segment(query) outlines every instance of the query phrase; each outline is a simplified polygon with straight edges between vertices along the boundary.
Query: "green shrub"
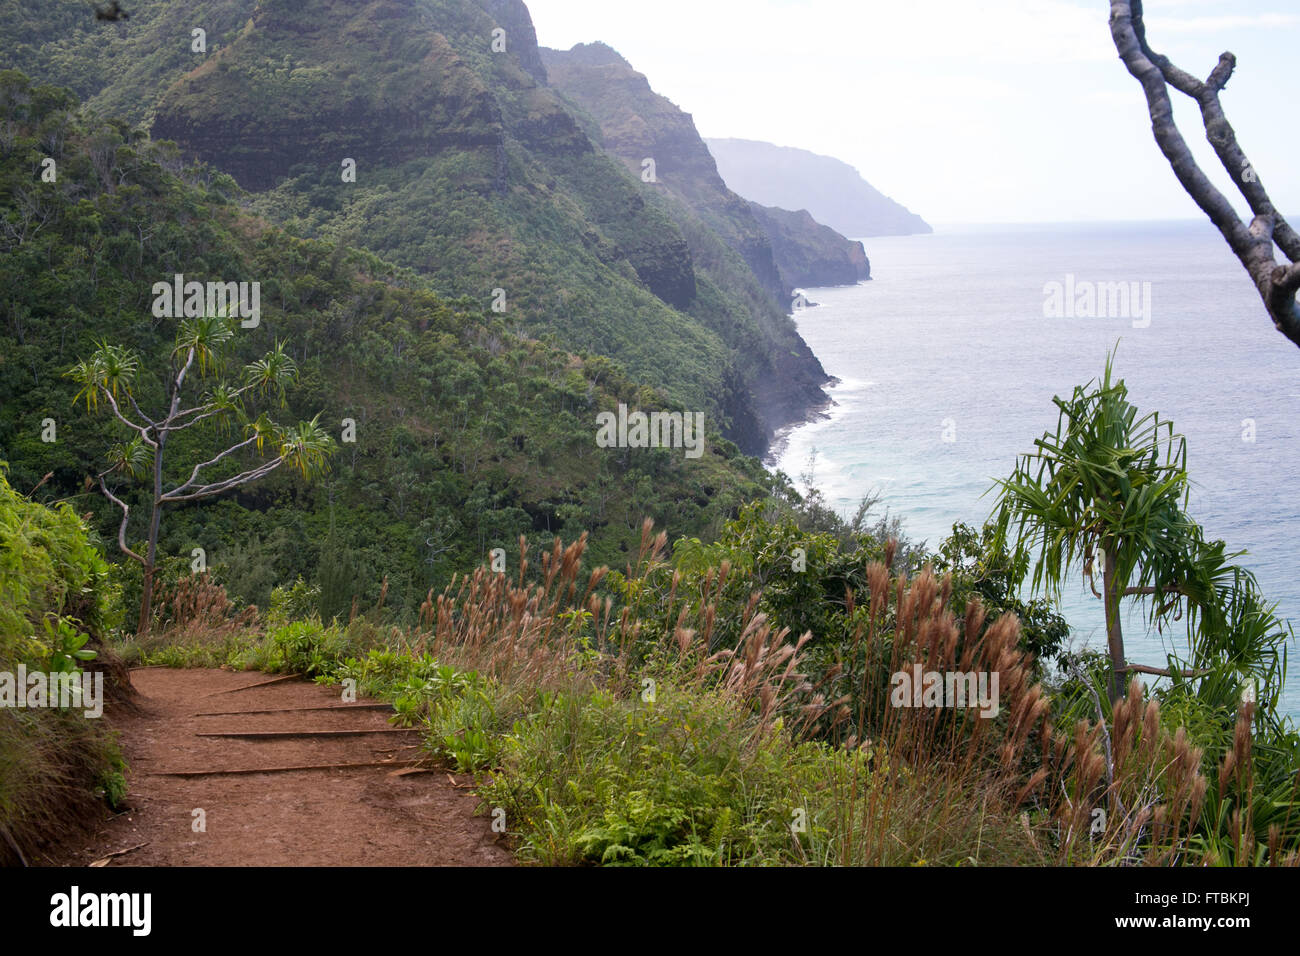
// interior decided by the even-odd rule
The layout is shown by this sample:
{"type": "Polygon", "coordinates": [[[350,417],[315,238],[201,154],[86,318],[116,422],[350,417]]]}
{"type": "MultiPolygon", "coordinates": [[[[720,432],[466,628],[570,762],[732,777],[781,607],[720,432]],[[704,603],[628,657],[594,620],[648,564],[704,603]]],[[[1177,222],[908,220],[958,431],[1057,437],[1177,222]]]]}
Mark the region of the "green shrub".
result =
{"type": "Polygon", "coordinates": [[[625,701],[603,691],[581,696],[543,694],[535,717],[517,723],[505,740],[500,766],[479,790],[487,805],[502,807],[523,859],[544,864],[697,865],[794,862],[801,858],[791,826],[797,808],[805,807],[807,756],[815,752],[794,746],[780,734],[756,741],[746,731],[747,714],[721,694],[689,691],[660,685],[654,703],[625,701]]]}
{"type": "Polygon", "coordinates": [[[0,662],[17,661],[45,665],[50,649],[38,642],[34,636],[48,613],[56,617],[75,616],[83,628],[100,637],[121,621],[120,591],[110,583],[109,565],[92,545],[83,521],[66,502],[49,509],[26,498],[10,487],[0,461],[0,662]]]}
{"type": "Polygon", "coordinates": [[[333,677],[348,650],[347,638],[337,626],[325,626],[317,618],[293,622],[270,628],[267,633],[267,658],[261,662],[262,669],[270,671],[285,670],[310,676],[333,677]]]}
{"type": "MultiPolygon", "coordinates": [[[[121,620],[119,591],[109,583],[108,566],[94,547],[80,518],[66,503],[49,509],[12,490],[0,463],[0,671],[13,672],[19,663],[47,671],[73,671],[97,654],[86,645],[121,620]]],[[[26,857],[46,843],[74,835],[94,817],[101,795],[119,803],[124,793],[123,764],[112,735],[99,720],[88,719],[80,709],[2,707],[0,711],[0,862],[18,863],[15,848],[26,857]]]]}
{"type": "Polygon", "coordinates": [[[270,623],[286,623],[291,621],[307,619],[315,614],[320,600],[320,587],[307,584],[300,575],[291,587],[277,586],[270,591],[270,602],[267,618],[270,623]]]}

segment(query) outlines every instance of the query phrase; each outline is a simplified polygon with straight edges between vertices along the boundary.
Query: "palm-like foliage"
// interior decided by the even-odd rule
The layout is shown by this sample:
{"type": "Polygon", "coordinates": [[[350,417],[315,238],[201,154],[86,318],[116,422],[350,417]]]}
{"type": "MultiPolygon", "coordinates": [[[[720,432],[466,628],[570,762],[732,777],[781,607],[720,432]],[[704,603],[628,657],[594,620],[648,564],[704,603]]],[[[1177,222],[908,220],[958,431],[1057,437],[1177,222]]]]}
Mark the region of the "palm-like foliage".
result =
{"type": "Polygon", "coordinates": [[[1035,440],[1037,450],[1022,457],[1010,479],[998,482],[1002,490],[998,516],[1002,544],[1013,531],[1021,549],[1036,552],[1032,585],[1057,596],[1068,574],[1079,566],[1090,577],[1099,557],[1112,553],[1117,574],[1126,580],[1137,571],[1142,585],[1170,579],[1175,564],[1170,558],[1190,527],[1184,511],[1187,495],[1184,439],[1154,412],[1139,419],[1123,382],[1113,383],[1111,359],[1097,388],[1077,387],[1071,400],[1053,399],[1060,410],[1056,432],[1035,440]]]}
{"type": "Polygon", "coordinates": [[[218,368],[222,349],[234,334],[230,321],[227,317],[205,315],[182,320],[179,327],[173,355],[187,354],[192,350],[199,367],[200,374],[205,375],[218,368]]]}
{"type": "Polygon", "coordinates": [[[88,411],[97,407],[101,392],[109,394],[116,400],[120,392],[129,393],[139,368],[139,357],[135,352],[125,347],[101,342],[89,358],[78,362],[66,375],[82,386],[74,397],[73,403],[85,397],[88,411]]]}
{"type": "Polygon", "coordinates": [[[292,466],[305,478],[319,477],[325,471],[329,455],[335,447],[334,439],[319,425],[319,414],[309,422],[300,422],[297,426],[280,429],[277,435],[278,455],[292,466]]]}
{"type": "Polygon", "coordinates": [[[268,439],[274,444],[277,432],[277,425],[263,412],[258,418],[248,423],[245,429],[250,438],[254,440],[258,453],[262,452],[268,439]]]}
{"type": "Polygon", "coordinates": [[[108,457],[114,470],[120,470],[129,476],[136,479],[144,478],[148,473],[153,460],[152,452],[139,435],[128,441],[114,446],[110,451],[108,457]]]}
{"type": "Polygon", "coordinates": [[[221,380],[213,384],[203,398],[202,405],[213,412],[213,421],[222,433],[228,433],[235,424],[242,424],[247,422],[241,391],[236,387],[221,380]]]}
{"type": "Polygon", "coordinates": [[[1033,560],[1032,587],[1058,597],[1068,575],[1080,570],[1104,602],[1112,668],[1112,699],[1119,698],[1127,684],[1127,671],[1137,669],[1172,677],[1177,687],[1196,677],[1198,689],[1226,699],[1232,714],[1245,676],[1253,677],[1267,688],[1262,710],[1277,699],[1286,632],[1270,608],[1265,607],[1249,572],[1232,564],[1222,541],[1207,542],[1199,525],[1187,515],[1188,486],[1185,439],[1155,412],[1143,416],[1128,399],[1124,381],[1113,381],[1113,354],[1101,379],[1076,388],[1069,400],[1054,398],[1060,412],[1056,430],[1035,441],[1036,451],[1021,457],[1011,477],[997,483],[1000,493],[996,514],[997,544],[1033,560]],[[1186,670],[1173,658],[1165,669],[1128,664],[1124,657],[1120,612],[1124,599],[1142,599],[1148,622],[1160,628],[1182,618],[1186,623],[1190,654],[1186,670]],[[1103,584],[1099,593],[1095,582],[1100,569],[1103,584]]]}
{"type": "Polygon", "coordinates": [[[297,380],[297,367],[292,358],[284,352],[283,343],[277,342],[273,350],[261,359],[253,362],[245,367],[245,381],[265,394],[271,391],[277,392],[283,405],[285,389],[297,380]]]}
{"type": "Polygon", "coordinates": [[[1207,541],[1200,526],[1186,514],[1188,480],[1184,439],[1156,414],[1139,416],[1122,381],[1112,381],[1112,355],[1101,380],[1075,389],[1071,400],[1054,399],[1061,411],[1056,431],[1036,441],[1036,451],[1020,458],[1012,477],[999,483],[995,544],[1033,562],[1032,586],[1058,596],[1066,577],[1080,569],[1096,593],[1096,564],[1100,561],[1111,667],[1111,702],[1122,697],[1131,670],[1168,677],[1170,684],[1162,693],[1168,714],[1205,746],[1206,768],[1218,773],[1218,788],[1211,787],[1194,846],[1222,862],[1248,863],[1300,839],[1300,777],[1296,770],[1300,741],[1276,711],[1286,671],[1286,642],[1292,631],[1261,597],[1253,574],[1235,564],[1223,541],[1207,541]],[[1130,664],[1125,657],[1119,611],[1124,600],[1142,600],[1147,621],[1158,627],[1183,619],[1189,640],[1186,660],[1169,653],[1165,668],[1130,664]],[[1248,728],[1254,723],[1258,737],[1253,742],[1248,728]]]}

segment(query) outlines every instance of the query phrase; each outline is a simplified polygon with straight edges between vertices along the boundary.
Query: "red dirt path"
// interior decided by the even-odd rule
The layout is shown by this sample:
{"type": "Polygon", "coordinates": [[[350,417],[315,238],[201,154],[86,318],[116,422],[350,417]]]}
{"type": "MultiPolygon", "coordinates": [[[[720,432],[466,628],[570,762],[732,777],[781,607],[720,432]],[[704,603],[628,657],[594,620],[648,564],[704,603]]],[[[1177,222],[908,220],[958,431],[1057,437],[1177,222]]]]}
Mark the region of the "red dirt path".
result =
{"type": "Polygon", "coordinates": [[[488,816],[474,816],[479,800],[468,790],[469,778],[456,779],[443,771],[394,775],[404,760],[418,757],[420,736],[415,732],[251,739],[198,734],[264,732],[394,730],[384,710],[344,705],[338,691],[298,679],[238,691],[272,678],[262,673],[144,668],[132,672],[140,713],[108,712],[129,765],[127,811],[114,817],[81,845],[48,862],[83,866],[140,844],[147,844],[108,861],[109,866],[211,866],[308,865],[330,866],[511,865],[513,855],[497,841],[488,816]],[[183,777],[160,775],[170,771],[203,771],[385,762],[390,766],[183,777]],[[204,810],[206,832],[195,832],[195,808],[204,810]],[[290,712],[257,714],[250,711],[284,709],[290,712]],[[218,711],[236,713],[199,717],[200,713],[218,711]],[[339,710],[304,710],[337,706],[339,710]]]}

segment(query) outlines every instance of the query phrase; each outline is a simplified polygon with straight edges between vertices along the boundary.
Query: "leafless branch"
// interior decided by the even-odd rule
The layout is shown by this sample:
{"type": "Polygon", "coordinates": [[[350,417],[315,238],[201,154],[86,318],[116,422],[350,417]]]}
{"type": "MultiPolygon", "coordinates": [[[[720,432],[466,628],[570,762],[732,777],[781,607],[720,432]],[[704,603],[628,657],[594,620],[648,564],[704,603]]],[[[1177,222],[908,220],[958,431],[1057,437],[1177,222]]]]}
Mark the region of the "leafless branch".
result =
{"type": "MultiPolygon", "coordinates": [[[[206,418],[219,414],[227,410],[223,407],[218,407],[212,401],[202,405],[174,412],[164,421],[162,430],[167,432],[182,430],[191,426],[206,418]],[[188,421],[184,421],[185,416],[194,415],[195,417],[188,421]]],[[[233,400],[258,386],[256,382],[250,382],[230,393],[229,398],[233,400]]]]}
{"type": "Polygon", "coordinates": [[[1157,668],[1149,666],[1129,663],[1123,666],[1126,671],[1162,676],[1180,676],[1186,678],[1205,676],[1214,673],[1213,669],[1185,670],[1173,671],[1167,668],[1157,668]]]}
{"type": "Polygon", "coordinates": [[[200,470],[219,462],[231,454],[256,442],[258,436],[254,435],[228,448],[209,460],[196,464],[189,479],[184,483],[162,496],[162,501],[177,500],[173,496],[177,495],[193,485],[197,479],[200,470]]]}
{"type": "Polygon", "coordinates": [[[155,422],[141,410],[133,394],[128,390],[127,395],[133,409],[140,419],[147,423],[151,427],[156,426],[157,423],[155,422]]]}
{"type": "Polygon", "coordinates": [[[1204,82],[1175,66],[1167,58],[1152,51],[1147,42],[1141,0],[1111,0],[1110,29],[1120,59],[1143,87],[1157,143],[1183,188],[1216,226],[1253,281],[1274,324],[1289,339],[1300,347],[1300,311],[1295,296],[1300,280],[1294,274],[1300,257],[1300,237],[1274,207],[1265,187],[1239,145],[1218,97],[1233,73],[1237,58],[1225,51],[1204,82]],[[1208,141],[1251,209],[1253,219],[1249,225],[1243,222],[1227,198],[1211,182],[1198,165],[1174,120],[1170,86],[1198,102],[1208,141]],[[1290,262],[1279,264],[1274,255],[1275,242],[1290,262]]]}
{"type": "Polygon", "coordinates": [[[121,412],[117,403],[110,390],[100,385],[100,390],[106,398],[115,416],[123,423],[140,434],[144,442],[154,449],[158,448],[157,442],[149,437],[149,428],[140,425],[127,419],[121,412]]]}
{"type": "Polygon", "coordinates": [[[271,473],[285,461],[285,457],[278,457],[243,473],[224,480],[200,487],[185,495],[176,495],[175,491],[164,494],[160,500],[169,503],[193,500],[218,494],[235,487],[251,482],[271,473]]]}
{"type": "Polygon", "coordinates": [[[188,351],[185,363],[181,368],[174,382],[172,394],[172,400],[169,411],[167,421],[171,420],[176,414],[179,407],[181,392],[185,378],[195,358],[196,350],[192,345],[188,351]]]}
{"type": "Polygon", "coordinates": [[[128,523],[130,510],[128,505],[112,493],[108,488],[104,480],[104,475],[99,475],[100,488],[105,496],[122,510],[122,520],[119,527],[118,540],[120,548],[124,553],[138,562],[142,565],[146,564],[145,560],[127,546],[125,536],[128,523]]]}

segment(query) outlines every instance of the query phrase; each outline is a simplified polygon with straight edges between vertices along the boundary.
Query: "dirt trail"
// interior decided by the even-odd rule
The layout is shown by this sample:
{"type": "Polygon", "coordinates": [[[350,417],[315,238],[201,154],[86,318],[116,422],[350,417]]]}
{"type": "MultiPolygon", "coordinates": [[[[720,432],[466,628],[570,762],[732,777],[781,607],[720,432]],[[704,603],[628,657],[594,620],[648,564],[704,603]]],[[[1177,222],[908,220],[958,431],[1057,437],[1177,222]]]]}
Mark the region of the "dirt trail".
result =
{"type": "Polygon", "coordinates": [[[139,847],[109,860],[108,866],[255,865],[510,865],[513,857],[492,832],[489,816],[473,816],[478,800],[467,790],[468,778],[456,780],[443,771],[400,773],[418,753],[419,734],[394,728],[372,700],[343,705],[338,691],[300,679],[278,680],[261,673],[147,668],[132,671],[132,682],[139,693],[140,714],[109,713],[129,765],[127,811],[108,821],[92,838],[57,862],[83,866],[129,848],[139,847]],[[318,768],[324,765],[372,765],[345,768],[236,773],[281,768],[318,768]],[[195,831],[196,810],[202,810],[206,832],[195,831]]]}

